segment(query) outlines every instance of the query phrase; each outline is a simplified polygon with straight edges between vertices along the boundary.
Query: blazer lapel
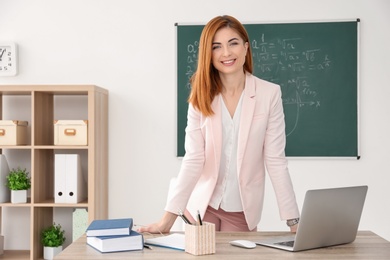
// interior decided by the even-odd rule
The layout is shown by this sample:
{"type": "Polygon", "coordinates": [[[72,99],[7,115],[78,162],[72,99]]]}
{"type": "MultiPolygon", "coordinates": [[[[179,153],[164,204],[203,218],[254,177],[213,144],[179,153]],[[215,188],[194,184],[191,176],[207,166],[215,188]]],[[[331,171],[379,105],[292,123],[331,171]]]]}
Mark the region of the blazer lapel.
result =
{"type": "Polygon", "coordinates": [[[256,95],[254,78],[249,74],[246,75],[246,80],[244,93],[241,113],[240,124],[239,137],[238,135],[237,166],[238,174],[240,174],[241,165],[244,156],[244,152],[246,148],[249,133],[255,108],[256,101],[254,97],[256,95]]]}
{"type": "Polygon", "coordinates": [[[216,95],[218,96],[215,96],[213,101],[211,105],[214,112],[214,115],[209,118],[210,120],[211,126],[212,132],[211,130],[212,136],[213,144],[215,159],[214,157],[215,161],[216,172],[218,173],[219,169],[221,156],[222,142],[222,113],[221,108],[220,95],[216,95]]]}

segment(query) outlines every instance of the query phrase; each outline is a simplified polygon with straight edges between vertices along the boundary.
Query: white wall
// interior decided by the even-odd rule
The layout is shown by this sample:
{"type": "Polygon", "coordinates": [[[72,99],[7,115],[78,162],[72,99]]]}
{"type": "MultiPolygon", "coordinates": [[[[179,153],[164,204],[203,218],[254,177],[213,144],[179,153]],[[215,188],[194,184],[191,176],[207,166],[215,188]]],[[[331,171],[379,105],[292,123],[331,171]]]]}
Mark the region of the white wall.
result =
{"type": "MultiPolygon", "coordinates": [[[[114,0],[69,0],[65,1],[33,0],[0,0],[0,41],[14,41],[19,45],[20,61],[19,74],[14,77],[0,77],[0,84],[94,84],[108,89],[110,93],[109,106],[109,218],[132,216],[137,224],[146,224],[158,220],[163,212],[169,181],[179,170],[181,161],[175,157],[176,138],[175,23],[204,23],[216,15],[227,14],[233,15],[243,22],[294,21],[361,19],[361,88],[360,92],[361,116],[361,160],[325,160],[290,159],[290,168],[299,205],[302,205],[304,193],[309,189],[367,184],[369,189],[360,229],[373,231],[390,241],[390,206],[389,199],[390,120],[388,102],[390,98],[389,78],[390,60],[389,44],[390,40],[390,0],[334,0],[322,1],[300,0],[277,0],[273,1],[257,0],[220,0],[210,1],[160,0],[138,1],[114,0]]],[[[287,230],[284,222],[280,221],[272,189],[268,183],[263,218],[259,226],[261,230],[287,230]]]]}

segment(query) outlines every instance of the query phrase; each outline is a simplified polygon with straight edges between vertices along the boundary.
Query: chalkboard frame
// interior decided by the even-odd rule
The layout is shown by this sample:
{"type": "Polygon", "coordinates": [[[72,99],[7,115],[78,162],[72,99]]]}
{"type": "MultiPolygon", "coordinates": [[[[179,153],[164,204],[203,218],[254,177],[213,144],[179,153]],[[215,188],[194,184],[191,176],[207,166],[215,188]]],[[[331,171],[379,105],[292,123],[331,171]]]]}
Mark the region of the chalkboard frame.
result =
{"type": "MultiPolygon", "coordinates": [[[[244,23],[252,42],[251,32],[247,27],[252,26],[256,27],[277,25],[280,26],[289,26],[304,27],[310,24],[317,24],[319,25],[328,24],[336,28],[347,23],[352,24],[355,29],[351,33],[352,46],[346,46],[356,50],[352,58],[353,62],[351,62],[354,75],[351,76],[353,82],[351,88],[353,87],[351,94],[351,109],[349,116],[353,119],[344,134],[344,138],[349,131],[353,136],[346,146],[351,146],[346,148],[335,148],[338,149],[347,149],[339,153],[332,150],[334,148],[325,148],[329,151],[318,151],[306,153],[304,152],[300,153],[299,148],[294,148],[297,152],[290,152],[289,147],[290,140],[289,140],[287,119],[289,110],[285,107],[285,99],[284,103],[286,118],[286,133],[287,137],[286,150],[286,156],[290,158],[353,158],[360,159],[360,126],[359,113],[360,107],[359,96],[360,82],[359,78],[360,48],[360,19],[353,20],[321,21],[295,22],[280,22],[258,23],[244,23]]],[[[180,81],[181,75],[185,74],[188,80],[193,72],[195,67],[190,70],[183,65],[181,52],[183,47],[181,44],[181,37],[186,37],[184,33],[188,28],[190,36],[188,38],[192,38],[190,29],[197,27],[199,36],[204,24],[181,24],[175,23],[176,30],[177,44],[177,68],[176,72],[177,80],[177,156],[180,157],[184,155],[184,143],[187,111],[188,105],[186,100],[189,92],[190,86],[187,79],[185,90],[183,90],[183,80],[180,81]]],[[[194,60],[196,65],[196,41],[191,45],[186,47],[188,51],[186,59],[194,60]]],[[[256,74],[256,62],[254,57],[255,68],[254,75],[266,79],[260,75],[256,74]]],[[[322,144],[326,147],[326,138],[322,144]]],[[[281,85],[283,94],[283,84],[275,82],[281,85]]],[[[347,80],[350,81],[349,77],[347,80]]]]}

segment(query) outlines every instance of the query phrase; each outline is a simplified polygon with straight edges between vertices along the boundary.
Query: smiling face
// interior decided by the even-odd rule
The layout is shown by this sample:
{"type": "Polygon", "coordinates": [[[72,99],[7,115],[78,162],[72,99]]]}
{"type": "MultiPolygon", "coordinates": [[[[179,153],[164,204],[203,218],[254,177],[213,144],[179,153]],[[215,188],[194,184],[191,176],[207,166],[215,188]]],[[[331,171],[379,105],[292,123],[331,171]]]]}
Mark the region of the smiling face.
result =
{"type": "Polygon", "coordinates": [[[235,74],[240,73],[240,76],[243,72],[243,66],[245,62],[245,57],[247,53],[248,43],[243,40],[236,31],[228,27],[225,27],[218,30],[215,35],[213,40],[212,49],[212,63],[214,67],[218,70],[220,74],[231,74],[231,75],[235,74]]]}

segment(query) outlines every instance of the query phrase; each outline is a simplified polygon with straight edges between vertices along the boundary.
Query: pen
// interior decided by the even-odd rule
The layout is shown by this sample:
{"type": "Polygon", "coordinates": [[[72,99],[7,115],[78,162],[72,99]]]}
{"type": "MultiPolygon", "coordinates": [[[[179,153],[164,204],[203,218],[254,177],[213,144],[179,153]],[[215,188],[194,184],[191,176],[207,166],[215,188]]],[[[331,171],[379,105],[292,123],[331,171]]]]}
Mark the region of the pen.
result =
{"type": "Polygon", "coordinates": [[[191,224],[191,223],[185,215],[183,214],[182,210],[179,209],[179,215],[183,220],[186,224],[191,224]]]}
{"type": "Polygon", "coordinates": [[[198,217],[199,225],[202,225],[202,222],[199,210],[197,212],[198,216],[197,214],[198,217]]]}
{"type": "Polygon", "coordinates": [[[148,245],[144,244],[144,248],[150,249],[151,250],[153,248],[148,245]]]}

